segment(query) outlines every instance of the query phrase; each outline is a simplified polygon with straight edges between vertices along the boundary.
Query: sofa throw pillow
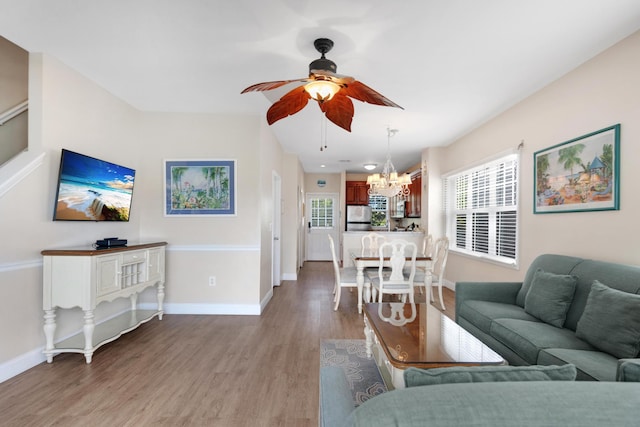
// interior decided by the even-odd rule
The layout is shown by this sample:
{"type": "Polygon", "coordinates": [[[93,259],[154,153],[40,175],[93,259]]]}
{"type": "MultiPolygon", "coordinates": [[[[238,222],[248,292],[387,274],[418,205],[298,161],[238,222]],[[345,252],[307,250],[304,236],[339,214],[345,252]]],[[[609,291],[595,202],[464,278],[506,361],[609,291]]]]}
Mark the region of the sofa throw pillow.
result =
{"type": "Polygon", "coordinates": [[[577,337],[586,341],[596,348],[619,358],[636,358],[640,350],[640,295],[632,294],[611,288],[594,279],[582,316],[577,324],[576,333],[577,337]]]}
{"type": "Polygon", "coordinates": [[[566,381],[571,381],[575,380],[577,373],[575,365],[571,364],[557,366],[553,365],[547,366],[540,365],[522,366],[484,366],[439,368],[431,369],[407,368],[403,373],[406,387],[412,387],[430,385],[454,383],[517,381],[549,381],[553,380],[566,381]]]}
{"type": "Polygon", "coordinates": [[[525,298],[525,303],[524,308],[526,312],[548,324],[562,328],[565,322],[567,312],[573,300],[577,280],[576,276],[550,273],[538,268],[534,274],[530,288],[525,298]]]}

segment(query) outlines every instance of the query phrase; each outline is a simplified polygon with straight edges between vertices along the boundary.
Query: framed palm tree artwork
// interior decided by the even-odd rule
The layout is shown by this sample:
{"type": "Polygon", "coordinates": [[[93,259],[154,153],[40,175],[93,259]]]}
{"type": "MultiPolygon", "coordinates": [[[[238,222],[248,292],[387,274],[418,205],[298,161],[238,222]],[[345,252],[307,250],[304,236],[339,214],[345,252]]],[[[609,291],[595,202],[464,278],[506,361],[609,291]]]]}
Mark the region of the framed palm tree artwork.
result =
{"type": "Polygon", "coordinates": [[[164,212],[165,216],[181,215],[186,216],[207,216],[211,215],[226,216],[236,216],[236,160],[165,160],[165,169],[164,191],[165,199],[164,212]]]}
{"type": "Polygon", "coordinates": [[[608,127],[534,153],[534,213],[549,213],[612,210],[619,210],[620,124],[608,127]]]}

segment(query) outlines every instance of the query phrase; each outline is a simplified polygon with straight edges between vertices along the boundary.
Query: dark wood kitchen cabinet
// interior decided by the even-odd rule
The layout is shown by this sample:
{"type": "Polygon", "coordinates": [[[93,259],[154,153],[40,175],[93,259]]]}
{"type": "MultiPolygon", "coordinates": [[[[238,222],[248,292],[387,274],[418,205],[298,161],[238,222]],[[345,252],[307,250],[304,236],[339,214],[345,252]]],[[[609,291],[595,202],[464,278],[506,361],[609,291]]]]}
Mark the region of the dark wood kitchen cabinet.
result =
{"type": "Polygon", "coordinates": [[[365,181],[346,181],[345,195],[346,201],[346,205],[368,205],[369,201],[368,190],[368,186],[365,181]]]}
{"type": "Polygon", "coordinates": [[[411,175],[412,181],[409,187],[410,193],[407,199],[405,216],[411,218],[419,218],[421,215],[421,204],[422,184],[422,180],[421,173],[419,172],[411,175]]]}

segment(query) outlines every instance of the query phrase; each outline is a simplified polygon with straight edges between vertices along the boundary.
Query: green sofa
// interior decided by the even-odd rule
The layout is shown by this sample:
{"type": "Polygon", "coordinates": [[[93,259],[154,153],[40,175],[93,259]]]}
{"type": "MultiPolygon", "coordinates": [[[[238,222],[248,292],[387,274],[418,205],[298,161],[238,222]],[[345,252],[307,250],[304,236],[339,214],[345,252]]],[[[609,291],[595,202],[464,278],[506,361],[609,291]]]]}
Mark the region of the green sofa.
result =
{"type": "MultiPolygon", "coordinates": [[[[620,368],[625,362],[630,366],[636,365],[640,345],[640,268],[613,263],[560,255],[546,254],[536,258],[526,272],[523,282],[457,282],[456,287],[456,322],[501,355],[512,365],[553,365],[574,364],[577,368],[577,380],[614,381],[624,375],[620,368]]],[[[628,382],[640,376],[635,373],[626,376],[628,382]]]]}
{"type": "MultiPolygon", "coordinates": [[[[450,426],[501,427],[524,426],[637,426],[640,419],[640,382],[598,382],[551,380],[542,381],[532,378],[528,381],[497,380],[492,383],[480,378],[468,383],[445,383],[433,385],[424,385],[398,389],[378,395],[355,407],[343,368],[332,366],[320,368],[320,400],[319,427],[376,426],[450,426]]],[[[637,379],[640,375],[640,364],[629,360],[621,369],[625,379],[637,379]]]]}

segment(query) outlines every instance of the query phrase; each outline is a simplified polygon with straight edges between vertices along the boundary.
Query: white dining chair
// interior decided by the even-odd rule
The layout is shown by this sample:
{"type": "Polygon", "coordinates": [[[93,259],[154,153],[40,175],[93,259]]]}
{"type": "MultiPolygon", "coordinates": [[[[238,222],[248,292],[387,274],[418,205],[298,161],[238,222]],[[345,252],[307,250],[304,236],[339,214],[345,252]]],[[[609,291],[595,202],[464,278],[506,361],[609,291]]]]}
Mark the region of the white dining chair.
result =
{"type": "Polygon", "coordinates": [[[436,240],[434,247],[432,266],[431,270],[427,272],[427,276],[426,285],[429,289],[430,295],[430,301],[434,302],[433,285],[438,286],[438,291],[441,307],[443,311],[446,310],[443,299],[442,290],[444,276],[449,250],[449,239],[446,237],[442,237],[436,240]]]}
{"type": "MultiPolygon", "coordinates": [[[[434,242],[432,234],[427,234],[422,241],[421,253],[425,256],[431,257],[433,253],[434,247],[434,242]]],[[[414,280],[414,285],[420,288],[421,295],[423,291],[424,286],[419,285],[424,283],[424,275],[427,271],[427,268],[423,266],[416,266],[416,276],[414,280]]]]}
{"type": "MultiPolygon", "coordinates": [[[[334,311],[337,311],[340,301],[342,288],[357,288],[357,271],[355,267],[340,267],[336,254],[334,241],[330,234],[328,236],[332,257],[334,272],[334,287],[333,291],[334,297],[334,311]]],[[[370,293],[370,279],[365,275],[364,280],[363,295],[370,293]]]]}
{"type": "MultiPolygon", "coordinates": [[[[377,256],[380,245],[386,241],[386,237],[379,233],[371,232],[364,235],[361,239],[361,243],[362,255],[376,254],[377,256]]],[[[378,267],[365,267],[365,274],[370,278],[377,276],[378,267]]]]}
{"type": "Polygon", "coordinates": [[[371,284],[373,300],[374,302],[379,294],[378,302],[382,303],[384,294],[393,294],[401,296],[404,303],[408,295],[410,303],[414,303],[414,288],[413,284],[415,273],[415,261],[417,254],[417,244],[399,239],[381,244],[379,248],[379,260],[378,276],[371,278],[371,284]],[[390,269],[384,269],[385,256],[389,256],[389,263],[390,269]],[[404,273],[408,271],[408,275],[404,273]]]}
{"type": "Polygon", "coordinates": [[[386,241],[386,237],[379,233],[371,232],[362,236],[361,241],[361,245],[363,252],[367,251],[371,251],[377,253],[378,249],[379,249],[380,245],[386,241]]]}
{"type": "Polygon", "coordinates": [[[428,234],[423,238],[422,245],[422,254],[426,256],[431,256],[433,252],[434,248],[434,240],[432,235],[428,234]]]}

